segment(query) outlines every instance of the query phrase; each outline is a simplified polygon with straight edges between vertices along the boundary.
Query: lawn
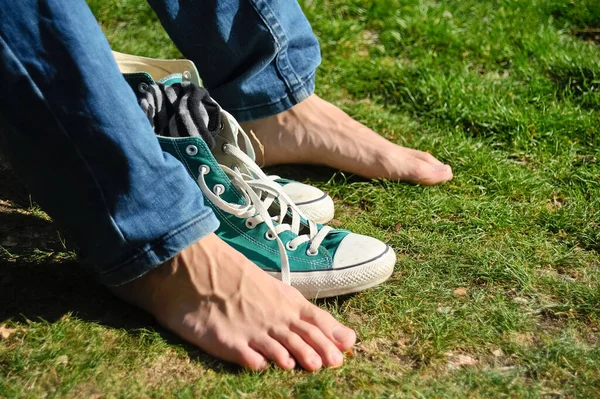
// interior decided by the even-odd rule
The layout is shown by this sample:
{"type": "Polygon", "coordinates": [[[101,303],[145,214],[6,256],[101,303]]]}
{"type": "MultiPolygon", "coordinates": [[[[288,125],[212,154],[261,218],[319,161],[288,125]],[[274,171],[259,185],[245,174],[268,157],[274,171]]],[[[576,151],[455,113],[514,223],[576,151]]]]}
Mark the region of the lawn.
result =
{"type": "MultiPolygon", "coordinates": [[[[300,398],[435,397],[600,398],[600,3],[596,0],[440,0],[304,0],[302,4],[321,43],[324,60],[318,72],[317,92],[396,143],[426,150],[453,167],[456,179],[439,187],[422,187],[383,181],[366,181],[321,167],[278,168],[278,172],[319,185],[336,199],[336,225],[390,242],[399,258],[390,281],[367,292],[318,303],[358,331],[360,342],[343,367],[315,372],[270,370],[260,373],[246,372],[205,355],[157,326],[150,317],[116,300],[79,269],[69,241],[31,199],[13,172],[0,165],[0,327],[0,397],[67,397],[80,398],[123,397],[296,397],[300,398]]],[[[114,50],[155,57],[180,57],[144,0],[89,0],[114,50]]]]}

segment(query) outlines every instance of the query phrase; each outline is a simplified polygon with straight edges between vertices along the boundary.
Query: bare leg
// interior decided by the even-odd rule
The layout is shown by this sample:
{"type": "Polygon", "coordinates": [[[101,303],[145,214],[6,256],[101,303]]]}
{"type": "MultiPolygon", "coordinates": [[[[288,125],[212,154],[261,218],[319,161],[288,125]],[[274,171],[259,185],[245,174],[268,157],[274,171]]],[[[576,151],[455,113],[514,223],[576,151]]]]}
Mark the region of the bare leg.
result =
{"type": "Polygon", "coordinates": [[[256,370],[267,368],[267,359],[286,369],[294,368],[297,362],[307,370],[316,370],[324,366],[340,366],[343,362],[343,353],[355,343],[355,333],[335,320],[330,314],[307,301],[297,290],[284,284],[265,273],[215,235],[211,234],[185,250],[176,257],[131,283],[112,289],[117,296],[144,309],[155,316],[159,322],[180,336],[216,357],[256,370]]]}
{"type": "Polygon", "coordinates": [[[264,146],[264,165],[288,163],[322,164],[359,175],[366,178],[382,178],[409,182],[416,184],[429,185],[440,184],[453,178],[451,167],[442,163],[428,153],[399,146],[388,141],[370,129],[356,121],[335,106],[313,94],[305,100],[286,111],[266,118],[242,123],[242,127],[247,131],[252,130],[264,146]]]}

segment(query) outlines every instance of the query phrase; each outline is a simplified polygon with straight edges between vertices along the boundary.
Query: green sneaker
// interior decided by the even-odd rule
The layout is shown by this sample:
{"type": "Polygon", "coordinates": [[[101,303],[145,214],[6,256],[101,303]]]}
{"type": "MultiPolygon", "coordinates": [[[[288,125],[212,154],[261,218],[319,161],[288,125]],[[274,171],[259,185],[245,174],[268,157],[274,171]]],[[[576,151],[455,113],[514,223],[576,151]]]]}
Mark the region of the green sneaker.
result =
{"type": "MultiPolygon", "coordinates": [[[[302,213],[289,197],[283,192],[283,188],[271,178],[260,175],[244,176],[241,171],[219,164],[203,140],[197,137],[172,138],[168,137],[158,137],[162,149],[180,160],[198,184],[208,205],[212,208],[221,224],[216,234],[266,272],[297,288],[306,298],[321,298],[357,292],[377,285],[388,279],[393,271],[396,258],[392,249],[387,245],[373,238],[317,224],[302,217],[302,213]]],[[[230,153],[233,146],[226,144],[225,152],[230,153]]],[[[236,155],[242,158],[245,154],[239,149],[236,155]]]]}
{"type": "MultiPolygon", "coordinates": [[[[166,60],[130,55],[113,51],[114,56],[121,71],[130,83],[135,82],[132,86],[134,90],[143,90],[150,84],[157,82],[167,85],[184,81],[189,81],[200,86],[202,82],[195,66],[192,61],[182,59],[166,60]]],[[[283,186],[283,190],[292,200],[307,218],[318,223],[328,223],[334,216],[334,203],[331,197],[318,188],[306,184],[272,175],[268,177],[283,186]]],[[[222,144],[227,142],[241,149],[238,143],[238,135],[243,137],[245,154],[252,159],[252,163],[255,164],[255,154],[251,142],[246,134],[232,115],[224,111],[223,119],[224,131],[216,138],[220,145],[214,150],[214,155],[218,162],[235,169],[236,165],[242,166],[236,157],[222,152],[222,144]]],[[[244,174],[251,177],[251,173],[244,174]]]]}
{"type": "Polygon", "coordinates": [[[299,209],[304,217],[317,223],[325,224],[334,218],[334,204],[332,199],[322,191],[315,187],[295,181],[284,179],[276,175],[266,175],[255,161],[255,153],[250,139],[233,116],[222,109],[221,115],[223,126],[222,130],[215,138],[216,146],[213,150],[213,154],[217,162],[239,172],[248,180],[258,178],[271,180],[283,186],[283,191],[299,209]]]}

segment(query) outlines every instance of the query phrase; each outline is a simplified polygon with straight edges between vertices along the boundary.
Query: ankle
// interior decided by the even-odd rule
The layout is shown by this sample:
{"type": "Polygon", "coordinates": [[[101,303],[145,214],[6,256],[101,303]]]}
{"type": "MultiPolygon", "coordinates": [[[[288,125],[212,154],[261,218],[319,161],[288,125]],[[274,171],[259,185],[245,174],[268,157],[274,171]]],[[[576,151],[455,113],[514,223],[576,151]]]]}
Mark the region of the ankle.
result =
{"type": "Polygon", "coordinates": [[[158,299],[161,286],[168,275],[173,274],[175,261],[182,254],[178,254],[173,258],[165,262],[141,276],[132,281],[116,287],[109,287],[110,291],[116,296],[124,301],[139,307],[151,313],[156,313],[157,306],[160,302],[158,299]]]}

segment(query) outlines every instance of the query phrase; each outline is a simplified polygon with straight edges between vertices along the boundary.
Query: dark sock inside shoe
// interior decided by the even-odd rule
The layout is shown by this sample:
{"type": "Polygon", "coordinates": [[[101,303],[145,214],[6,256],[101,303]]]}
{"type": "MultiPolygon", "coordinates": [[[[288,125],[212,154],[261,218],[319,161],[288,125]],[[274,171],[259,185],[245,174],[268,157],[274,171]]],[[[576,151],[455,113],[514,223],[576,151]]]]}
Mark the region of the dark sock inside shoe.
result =
{"type": "Polygon", "coordinates": [[[211,149],[215,147],[215,137],[220,131],[222,125],[220,107],[210,96],[207,90],[190,82],[183,82],[170,85],[165,85],[161,83],[148,85],[146,90],[138,94],[138,101],[157,135],[171,137],[185,137],[194,136],[201,137],[211,149]]]}

